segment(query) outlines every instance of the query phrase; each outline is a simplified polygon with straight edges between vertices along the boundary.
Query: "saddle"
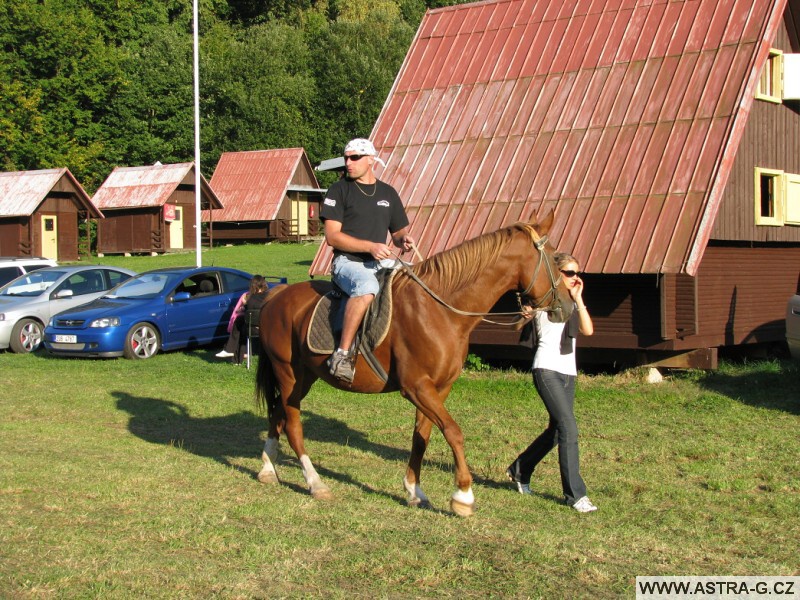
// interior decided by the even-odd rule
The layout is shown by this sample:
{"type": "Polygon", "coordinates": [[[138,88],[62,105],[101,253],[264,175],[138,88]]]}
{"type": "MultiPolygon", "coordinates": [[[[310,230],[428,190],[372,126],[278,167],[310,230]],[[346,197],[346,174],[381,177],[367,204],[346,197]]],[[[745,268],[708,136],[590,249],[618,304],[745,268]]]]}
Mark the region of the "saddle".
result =
{"type": "MultiPolygon", "coordinates": [[[[386,383],[388,376],[382,366],[374,356],[373,351],[385,338],[391,323],[392,307],[392,292],[391,287],[393,279],[399,269],[383,269],[377,272],[379,291],[370,306],[363,320],[356,339],[356,351],[361,353],[376,375],[386,383]]],[[[309,349],[316,354],[331,354],[336,350],[343,323],[344,312],[347,296],[335,284],[330,291],[320,298],[314,309],[307,334],[307,344],[309,349]]]]}

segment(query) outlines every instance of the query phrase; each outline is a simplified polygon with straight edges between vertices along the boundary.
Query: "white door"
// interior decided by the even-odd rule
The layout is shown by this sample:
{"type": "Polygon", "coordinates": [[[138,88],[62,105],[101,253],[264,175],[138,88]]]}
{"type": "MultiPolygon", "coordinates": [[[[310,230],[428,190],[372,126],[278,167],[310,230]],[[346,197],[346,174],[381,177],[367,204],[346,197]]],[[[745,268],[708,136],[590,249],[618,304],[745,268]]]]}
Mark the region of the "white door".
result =
{"type": "Polygon", "coordinates": [[[183,207],[179,206],[175,206],[175,219],[170,224],[170,249],[181,249],[184,247],[183,240],[183,207]]]}
{"type": "Polygon", "coordinates": [[[293,233],[303,236],[304,235],[308,235],[308,202],[305,194],[300,194],[297,198],[291,202],[292,212],[292,219],[297,225],[296,229],[293,233]]]}
{"type": "Polygon", "coordinates": [[[41,215],[41,235],[42,257],[58,260],[58,240],[57,217],[53,215],[41,215]]]}

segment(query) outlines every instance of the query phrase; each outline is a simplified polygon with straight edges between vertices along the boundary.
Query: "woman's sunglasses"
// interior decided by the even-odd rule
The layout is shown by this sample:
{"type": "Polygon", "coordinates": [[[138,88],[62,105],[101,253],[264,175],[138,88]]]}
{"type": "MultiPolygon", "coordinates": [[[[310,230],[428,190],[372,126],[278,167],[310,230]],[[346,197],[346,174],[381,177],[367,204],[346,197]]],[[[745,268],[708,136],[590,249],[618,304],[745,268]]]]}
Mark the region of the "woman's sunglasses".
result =
{"type": "Polygon", "coordinates": [[[580,271],[568,270],[560,270],[560,272],[564,275],[569,278],[574,277],[580,275],[580,271]]]}

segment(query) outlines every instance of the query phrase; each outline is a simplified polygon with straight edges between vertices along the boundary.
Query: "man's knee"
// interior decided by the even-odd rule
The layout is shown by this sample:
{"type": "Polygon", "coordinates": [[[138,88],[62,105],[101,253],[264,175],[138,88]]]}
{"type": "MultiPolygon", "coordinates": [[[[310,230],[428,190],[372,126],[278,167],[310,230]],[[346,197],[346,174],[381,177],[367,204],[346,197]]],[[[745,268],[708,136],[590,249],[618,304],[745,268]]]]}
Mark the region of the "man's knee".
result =
{"type": "Polygon", "coordinates": [[[366,294],[348,298],[346,312],[353,314],[363,314],[368,308],[375,296],[372,294],[366,294]]]}

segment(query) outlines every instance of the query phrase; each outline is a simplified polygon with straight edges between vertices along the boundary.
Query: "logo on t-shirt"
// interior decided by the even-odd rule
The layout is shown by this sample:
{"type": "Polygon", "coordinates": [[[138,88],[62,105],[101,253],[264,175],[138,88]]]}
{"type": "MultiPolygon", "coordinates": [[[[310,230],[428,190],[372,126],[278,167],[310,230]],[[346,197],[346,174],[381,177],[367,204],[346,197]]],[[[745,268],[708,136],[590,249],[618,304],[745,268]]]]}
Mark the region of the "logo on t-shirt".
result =
{"type": "Polygon", "coordinates": [[[327,196],[324,200],[324,204],[328,206],[336,206],[336,200],[331,198],[327,198],[327,196]]]}
{"type": "Polygon", "coordinates": [[[389,201],[385,200],[381,200],[377,202],[377,206],[388,207],[390,207],[390,205],[389,201]]]}

